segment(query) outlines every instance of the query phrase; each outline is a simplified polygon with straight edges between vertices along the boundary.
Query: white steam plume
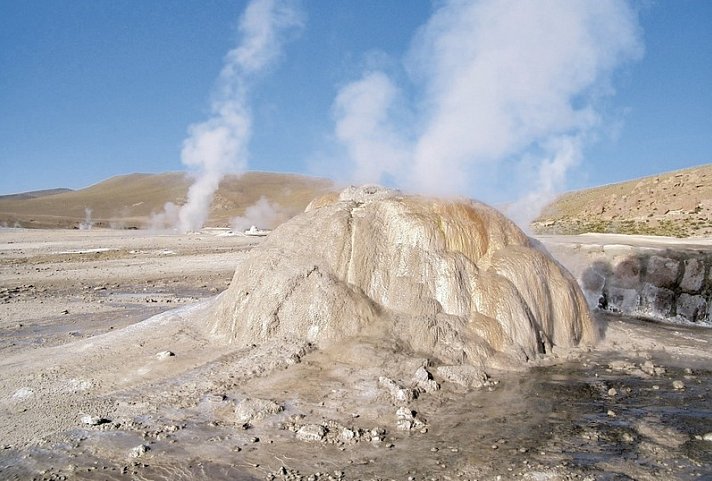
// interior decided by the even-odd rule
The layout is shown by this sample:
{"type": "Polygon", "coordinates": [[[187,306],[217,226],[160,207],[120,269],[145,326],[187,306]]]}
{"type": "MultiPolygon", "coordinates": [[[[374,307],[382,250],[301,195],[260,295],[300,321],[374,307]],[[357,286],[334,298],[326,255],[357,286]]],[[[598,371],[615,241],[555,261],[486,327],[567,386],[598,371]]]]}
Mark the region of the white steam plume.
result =
{"type": "Polygon", "coordinates": [[[450,0],[443,2],[414,38],[407,60],[408,72],[420,97],[414,111],[414,125],[395,130],[386,114],[398,92],[397,87],[382,73],[369,72],[362,79],[342,88],[335,103],[337,137],[346,144],[355,172],[368,172],[369,181],[382,181],[385,176],[393,175],[400,186],[429,194],[448,195],[470,195],[488,200],[495,193],[513,196],[512,187],[524,181],[519,173],[535,159],[536,181],[516,196],[538,201],[564,187],[567,170],[579,162],[583,145],[601,120],[597,99],[613,93],[610,84],[612,71],[626,61],[636,59],[642,52],[637,16],[628,3],[618,0],[542,0],[535,2],[515,0],[450,0]],[[354,88],[363,95],[357,101],[362,105],[376,105],[373,109],[344,107],[344,100],[354,88]],[[349,132],[366,133],[376,129],[384,135],[342,135],[343,125],[349,125],[349,132]],[[383,163],[369,156],[369,152],[386,153],[383,163]],[[508,170],[506,182],[495,182],[499,171],[508,170]],[[408,134],[412,129],[416,133],[413,139],[408,134]]]}
{"type": "Polygon", "coordinates": [[[148,228],[152,231],[161,231],[173,229],[178,224],[180,208],[172,202],[165,202],[163,209],[160,213],[152,213],[149,219],[148,228]]]}
{"type": "Polygon", "coordinates": [[[87,207],[86,209],[85,207],[85,217],[84,221],[79,224],[79,229],[82,230],[91,230],[93,224],[91,216],[92,214],[92,209],[87,207]]]}
{"type": "Polygon", "coordinates": [[[353,180],[359,183],[379,182],[383,175],[397,176],[400,168],[407,159],[404,152],[405,147],[396,130],[391,123],[389,116],[398,93],[397,88],[386,75],[380,72],[374,72],[365,75],[361,80],[352,83],[341,89],[334,103],[334,112],[337,120],[336,127],[336,136],[346,146],[348,154],[355,164],[355,169],[352,174],[353,180]]]}
{"type": "Polygon", "coordinates": [[[179,210],[178,228],[182,232],[200,230],[207,219],[211,202],[222,178],[227,172],[245,172],[247,164],[247,147],[251,133],[251,118],[248,102],[249,87],[254,78],[274,62],[281,52],[281,46],[288,32],[302,25],[302,18],[293,0],[251,0],[239,22],[240,40],[238,46],[227,54],[224,65],[219,77],[211,108],[212,116],[207,121],[189,126],[189,137],[184,141],[181,156],[182,164],[196,170],[197,177],[188,192],[187,202],[179,210]]]}
{"type": "Polygon", "coordinates": [[[291,217],[290,212],[285,209],[278,203],[269,201],[265,196],[261,196],[259,200],[246,208],[243,216],[234,217],[231,221],[231,226],[234,231],[244,231],[254,226],[259,229],[271,229],[291,217]]]}

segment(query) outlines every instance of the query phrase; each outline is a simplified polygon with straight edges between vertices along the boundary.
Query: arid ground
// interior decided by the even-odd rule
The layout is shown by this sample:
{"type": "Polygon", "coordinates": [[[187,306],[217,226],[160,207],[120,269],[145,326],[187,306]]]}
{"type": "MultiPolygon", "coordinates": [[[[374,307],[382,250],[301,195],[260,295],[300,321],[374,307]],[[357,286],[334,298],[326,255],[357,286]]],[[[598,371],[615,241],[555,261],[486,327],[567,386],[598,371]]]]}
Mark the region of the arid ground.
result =
{"type": "Polygon", "coordinates": [[[488,372],[488,378],[446,375],[437,360],[398,350],[388,338],[376,343],[357,339],[323,351],[288,339],[241,348],[197,336],[190,326],[199,319],[203,301],[226,289],[236,267],[260,238],[221,235],[219,230],[184,236],[103,230],[78,231],[3,229],[0,238],[0,479],[206,479],[274,479],[525,480],[712,479],[712,329],[662,324],[598,314],[604,340],[593,350],[554,351],[520,372],[488,372]]]}

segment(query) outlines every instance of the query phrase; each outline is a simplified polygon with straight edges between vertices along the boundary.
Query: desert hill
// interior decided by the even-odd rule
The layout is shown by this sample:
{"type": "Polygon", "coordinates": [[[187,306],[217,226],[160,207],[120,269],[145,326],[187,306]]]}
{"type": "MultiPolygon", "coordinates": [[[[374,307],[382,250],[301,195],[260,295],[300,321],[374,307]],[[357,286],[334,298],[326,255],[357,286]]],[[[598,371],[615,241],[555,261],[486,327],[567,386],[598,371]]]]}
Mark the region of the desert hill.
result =
{"type": "Polygon", "coordinates": [[[702,166],[564,194],[549,205],[532,225],[534,231],[540,234],[578,234],[587,232],[656,235],[680,237],[712,236],[712,163],[702,166]]]}
{"type": "MultiPolygon", "coordinates": [[[[91,223],[96,227],[131,228],[143,228],[150,225],[152,215],[160,213],[167,201],[179,205],[184,204],[191,179],[182,172],[155,174],[133,174],[118,176],[83,189],[38,196],[20,194],[0,197],[0,225],[15,226],[30,228],[77,228],[87,217],[87,209],[91,210],[91,223]]],[[[230,219],[244,214],[246,208],[254,204],[263,196],[281,207],[283,215],[290,216],[302,211],[309,201],[328,190],[333,184],[328,180],[298,175],[257,172],[250,172],[241,176],[229,175],[223,179],[213,201],[207,226],[229,226],[230,219]]]]}
{"type": "Polygon", "coordinates": [[[58,194],[68,192],[72,192],[72,189],[62,188],[58,188],[54,189],[49,189],[26,192],[14,194],[4,195],[0,195],[0,201],[7,200],[23,200],[58,194]]]}

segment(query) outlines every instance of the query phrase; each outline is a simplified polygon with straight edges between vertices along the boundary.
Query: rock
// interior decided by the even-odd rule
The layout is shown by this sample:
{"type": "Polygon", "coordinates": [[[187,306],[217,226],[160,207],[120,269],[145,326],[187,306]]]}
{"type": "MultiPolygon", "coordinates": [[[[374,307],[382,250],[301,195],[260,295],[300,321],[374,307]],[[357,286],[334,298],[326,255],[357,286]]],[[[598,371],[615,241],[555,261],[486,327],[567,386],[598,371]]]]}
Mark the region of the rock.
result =
{"type": "Polygon", "coordinates": [[[446,381],[460,385],[466,388],[479,388],[491,385],[492,382],[484,371],[476,367],[468,365],[448,365],[446,366],[441,366],[436,369],[437,375],[446,381]]]}
{"type": "Polygon", "coordinates": [[[129,457],[134,458],[138,458],[142,456],[148,451],[150,450],[150,447],[142,444],[133,448],[129,451],[129,457]]]}
{"type": "Polygon", "coordinates": [[[27,387],[22,387],[14,392],[12,396],[12,399],[17,400],[22,400],[26,399],[30,397],[34,394],[33,390],[27,387]]]}
{"type": "Polygon", "coordinates": [[[400,407],[396,412],[396,425],[397,429],[405,431],[416,430],[422,429],[426,424],[421,420],[416,417],[414,412],[410,409],[405,407],[400,407]]]}
{"type": "Polygon", "coordinates": [[[709,433],[705,433],[702,437],[702,440],[710,442],[712,442],[712,432],[707,432],[709,433]]]}
{"type": "Polygon", "coordinates": [[[680,288],[685,291],[693,293],[695,292],[699,292],[702,287],[704,280],[705,267],[703,262],[700,259],[694,258],[686,259],[683,264],[684,272],[683,277],[680,283],[680,288]]]}
{"type": "Polygon", "coordinates": [[[640,283],[640,276],[641,268],[640,259],[631,252],[626,255],[615,257],[612,263],[612,273],[609,282],[613,287],[619,288],[623,291],[626,291],[637,288],[640,283]]]}
{"type": "Polygon", "coordinates": [[[676,282],[680,265],[679,261],[669,258],[658,256],[651,256],[648,262],[647,266],[646,281],[656,287],[669,288],[674,287],[676,282]]]}
{"type": "Polygon", "coordinates": [[[674,380],[676,381],[673,381],[672,385],[675,390],[684,390],[685,388],[685,386],[683,382],[679,380],[674,380]]]}
{"type": "Polygon", "coordinates": [[[652,376],[654,375],[658,376],[662,375],[666,373],[666,369],[661,366],[656,366],[653,362],[648,360],[641,364],[640,368],[644,373],[652,376]]]}
{"type": "Polygon", "coordinates": [[[379,386],[387,390],[391,396],[393,403],[397,405],[404,405],[413,401],[417,396],[417,392],[412,389],[401,386],[393,380],[382,375],[378,380],[379,386]]]}
{"type": "Polygon", "coordinates": [[[440,387],[438,383],[432,378],[432,376],[425,367],[421,366],[416,371],[414,375],[414,380],[416,387],[426,393],[431,393],[437,391],[440,387]]]}
{"type": "Polygon", "coordinates": [[[84,424],[93,426],[108,423],[111,421],[109,420],[99,416],[84,415],[80,417],[80,421],[84,424]]]}
{"type": "Polygon", "coordinates": [[[691,322],[695,322],[708,320],[707,313],[707,304],[704,298],[700,295],[691,295],[683,292],[678,298],[677,303],[677,315],[683,319],[691,322]]]}
{"type": "Polygon", "coordinates": [[[264,399],[254,398],[245,398],[236,405],[235,412],[236,419],[238,423],[250,423],[261,420],[271,415],[275,415],[283,410],[283,406],[273,401],[264,399]]]}
{"type": "Polygon", "coordinates": [[[160,351],[162,352],[158,352],[155,356],[158,360],[164,360],[175,356],[175,354],[171,351],[160,351]]]}
{"type": "Polygon", "coordinates": [[[323,425],[315,424],[305,424],[299,428],[296,434],[297,439],[308,442],[318,442],[322,441],[325,437],[327,433],[327,429],[323,425]]]}
{"type": "Polygon", "coordinates": [[[370,431],[371,441],[374,443],[380,443],[383,439],[386,433],[385,429],[381,427],[375,427],[370,431]]]}
{"type": "Polygon", "coordinates": [[[353,442],[356,438],[358,434],[357,431],[355,431],[349,428],[343,427],[339,435],[339,440],[345,443],[349,443],[353,442]]]}
{"type": "Polygon", "coordinates": [[[609,395],[607,396],[613,397],[617,395],[617,390],[614,388],[610,388],[607,393],[609,395]]]}

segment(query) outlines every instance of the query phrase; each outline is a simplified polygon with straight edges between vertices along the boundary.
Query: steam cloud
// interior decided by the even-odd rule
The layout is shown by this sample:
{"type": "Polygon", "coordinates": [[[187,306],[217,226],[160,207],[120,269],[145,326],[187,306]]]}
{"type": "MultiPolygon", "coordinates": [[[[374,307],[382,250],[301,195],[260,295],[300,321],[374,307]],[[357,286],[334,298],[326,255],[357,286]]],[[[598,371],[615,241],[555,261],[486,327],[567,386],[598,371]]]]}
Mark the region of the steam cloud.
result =
{"type": "Polygon", "coordinates": [[[233,218],[231,222],[232,229],[236,231],[244,231],[254,226],[260,229],[270,229],[289,218],[295,212],[289,212],[276,202],[269,201],[265,196],[261,196],[259,200],[254,204],[246,208],[244,215],[233,218]]]}
{"type": "Polygon", "coordinates": [[[93,224],[91,216],[92,214],[92,209],[87,207],[86,209],[85,207],[85,219],[79,225],[79,229],[82,230],[91,230],[93,224]]]}
{"type": "Polygon", "coordinates": [[[227,54],[223,68],[219,76],[211,107],[212,115],[207,121],[189,126],[189,136],[183,143],[181,158],[183,164],[196,171],[196,179],[189,189],[186,203],[179,210],[177,227],[184,233],[201,229],[207,219],[211,202],[222,178],[227,172],[245,172],[247,164],[247,147],[251,133],[251,116],[248,103],[249,88],[255,77],[262,73],[279,57],[282,44],[288,32],[302,25],[301,15],[292,0],[251,0],[239,22],[240,40],[238,46],[227,54]]]}
{"type": "Polygon", "coordinates": [[[618,66],[643,54],[636,14],[626,2],[615,0],[544,0],[530,3],[517,0],[450,0],[444,1],[413,39],[406,61],[407,72],[417,92],[418,101],[410,107],[413,121],[408,125],[394,120],[394,112],[403,96],[393,81],[383,72],[371,71],[341,89],[333,105],[336,137],[343,143],[353,167],[354,180],[361,182],[382,182],[387,179],[406,189],[437,195],[474,195],[489,201],[517,193],[520,200],[512,205],[512,212],[521,225],[527,224],[565,183],[568,170],[580,162],[584,145],[591,140],[602,119],[600,100],[613,93],[610,76],[618,66]],[[504,182],[495,181],[506,172],[510,174],[504,182]]]}

